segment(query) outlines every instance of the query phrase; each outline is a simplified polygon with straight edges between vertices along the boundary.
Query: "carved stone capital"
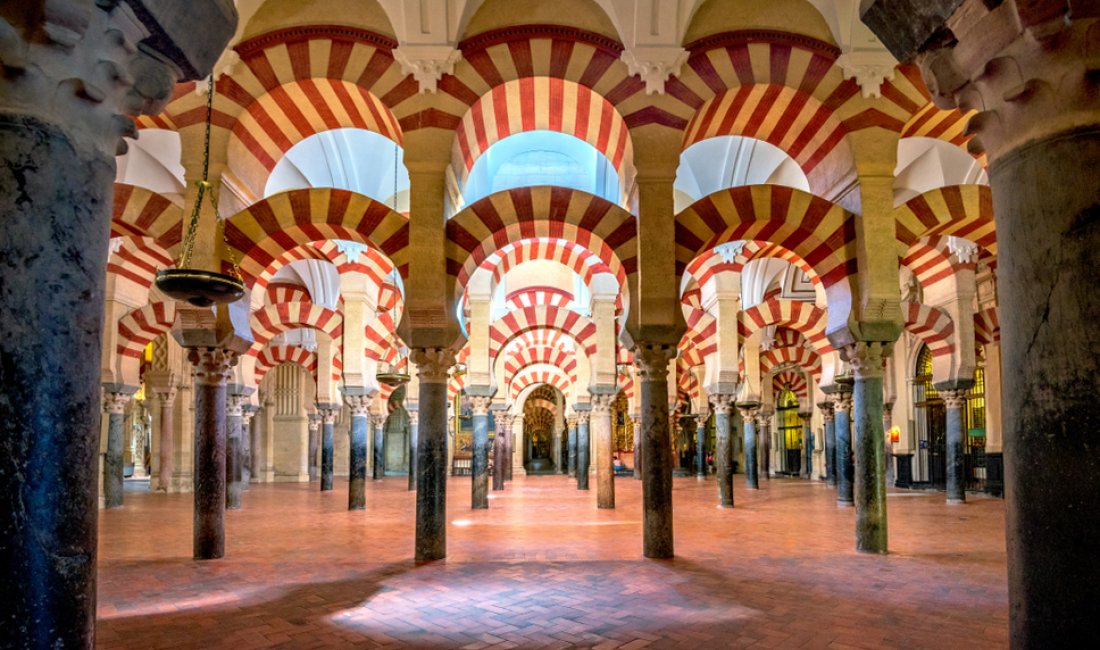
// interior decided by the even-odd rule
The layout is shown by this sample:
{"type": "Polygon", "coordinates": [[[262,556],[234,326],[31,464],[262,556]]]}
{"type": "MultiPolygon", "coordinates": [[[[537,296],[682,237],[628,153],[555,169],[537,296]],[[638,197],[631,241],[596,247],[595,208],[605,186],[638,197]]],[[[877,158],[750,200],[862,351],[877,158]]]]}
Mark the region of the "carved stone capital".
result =
{"type": "Polygon", "coordinates": [[[723,415],[727,415],[731,414],[734,404],[735,396],[728,394],[711,394],[708,396],[711,407],[716,414],[723,415]]]}
{"type": "Polygon", "coordinates": [[[376,429],[380,429],[384,427],[388,416],[387,414],[371,413],[370,415],[370,419],[372,426],[376,429]]]}
{"type": "Polygon", "coordinates": [[[228,394],[226,400],[226,415],[240,417],[243,413],[243,407],[246,401],[247,397],[243,395],[235,394],[228,394]]]}
{"type": "Polygon", "coordinates": [[[230,350],[218,348],[188,348],[188,361],[194,366],[194,378],[197,384],[212,385],[218,385],[225,384],[232,375],[232,369],[238,362],[237,352],[230,350]]]}
{"type": "Polygon", "coordinates": [[[257,409],[254,405],[248,404],[244,404],[241,415],[242,421],[242,428],[247,430],[250,426],[257,409]]]}
{"type": "Polygon", "coordinates": [[[640,382],[654,379],[667,379],[669,361],[676,357],[676,349],[672,346],[657,344],[638,343],[631,351],[633,355],[633,360],[640,382]]]}
{"type": "Polygon", "coordinates": [[[159,402],[162,408],[170,408],[173,406],[177,393],[177,386],[170,386],[165,388],[155,390],[154,395],[159,402]]]}
{"type": "Polygon", "coordinates": [[[966,406],[969,394],[969,390],[965,389],[952,389],[950,390],[942,390],[938,391],[940,396],[943,400],[946,409],[960,409],[966,406]]]}
{"type": "Polygon", "coordinates": [[[410,358],[417,367],[417,376],[420,383],[447,383],[450,369],[455,363],[455,352],[448,348],[416,348],[410,351],[410,358]]]}
{"type": "Polygon", "coordinates": [[[602,393],[590,395],[591,411],[593,415],[608,415],[617,395],[602,393]]]}
{"type": "Polygon", "coordinates": [[[510,432],[513,423],[517,417],[516,415],[507,413],[501,413],[496,415],[496,419],[499,430],[503,432],[510,432]]]}
{"type": "Polygon", "coordinates": [[[470,397],[472,411],[472,415],[477,416],[488,416],[492,403],[492,397],[484,395],[476,395],[470,397]]]}
{"type": "Polygon", "coordinates": [[[454,65],[463,58],[460,50],[449,46],[411,45],[403,45],[392,52],[394,58],[401,66],[403,73],[413,76],[419,84],[419,93],[436,93],[438,82],[444,74],[453,74],[454,65]]]}
{"type": "Polygon", "coordinates": [[[817,404],[818,407],[821,411],[825,422],[828,423],[834,421],[835,416],[834,403],[829,401],[825,401],[817,404]]]}
{"type": "Polygon", "coordinates": [[[373,396],[364,394],[352,395],[345,394],[344,399],[345,403],[348,407],[351,413],[352,417],[365,417],[370,415],[370,408],[373,400],[373,396]]]}
{"type": "Polygon", "coordinates": [[[690,52],[677,46],[665,47],[637,47],[624,49],[620,59],[627,67],[630,74],[637,75],[646,83],[646,95],[656,94],[663,95],[665,91],[665,84],[671,76],[678,75],[683,65],[688,60],[690,52]]]}
{"type": "Polygon", "coordinates": [[[569,429],[575,429],[577,425],[578,421],[577,415],[571,415],[566,417],[566,424],[569,429]]]}
{"type": "Polygon", "coordinates": [[[308,413],[307,423],[308,431],[312,433],[319,431],[322,420],[321,416],[317,413],[308,413]]]}
{"type": "Polygon", "coordinates": [[[131,393],[105,391],[103,394],[103,404],[104,412],[110,414],[123,414],[132,397],[131,393]]]}
{"type": "Polygon", "coordinates": [[[587,425],[590,420],[590,411],[586,410],[576,411],[576,416],[578,425],[582,424],[587,425]]]}
{"type": "Polygon", "coordinates": [[[833,403],[834,409],[834,415],[842,411],[846,413],[850,414],[852,409],[852,392],[838,392],[834,396],[835,398],[833,403]]]}
{"type": "Polygon", "coordinates": [[[321,418],[323,424],[334,424],[339,410],[338,405],[328,404],[317,404],[317,411],[321,418]]]}
{"type": "Polygon", "coordinates": [[[740,403],[735,405],[743,419],[747,421],[755,421],[757,415],[759,411],[759,403],[740,403]]]}
{"type": "Polygon", "coordinates": [[[886,359],[893,353],[893,342],[864,342],[860,341],[848,345],[840,350],[842,359],[850,364],[853,374],[857,379],[880,378],[884,376],[886,359]]]}
{"type": "Polygon", "coordinates": [[[409,410],[408,413],[410,426],[414,427],[418,426],[419,416],[418,410],[409,410]]]}

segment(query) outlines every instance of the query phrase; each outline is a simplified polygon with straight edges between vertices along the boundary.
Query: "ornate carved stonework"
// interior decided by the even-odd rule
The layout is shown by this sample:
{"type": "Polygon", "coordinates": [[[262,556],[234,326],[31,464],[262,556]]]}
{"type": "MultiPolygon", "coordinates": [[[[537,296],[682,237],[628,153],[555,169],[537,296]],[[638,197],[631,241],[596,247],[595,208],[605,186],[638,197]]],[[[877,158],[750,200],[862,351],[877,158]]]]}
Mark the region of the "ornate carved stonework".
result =
{"type": "Polygon", "coordinates": [[[237,364],[238,356],[236,352],[229,350],[217,348],[189,348],[188,353],[188,360],[194,367],[194,379],[197,384],[216,385],[225,384],[232,375],[232,368],[237,364]]]}
{"type": "Polygon", "coordinates": [[[344,400],[351,413],[352,417],[360,416],[365,417],[370,415],[370,408],[374,397],[370,395],[345,395],[344,400]]]}
{"type": "Polygon", "coordinates": [[[945,408],[950,409],[959,409],[966,406],[969,393],[968,389],[952,389],[950,390],[942,390],[938,391],[940,396],[944,402],[945,408]]]}
{"type": "Polygon", "coordinates": [[[226,401],[226,415],[240,417],[243,415],[243,407],[247,399],[247,396],[236,394],[228,394],[226,401]]]}
{"type": "Polygon", "coordinates": [[[115,392],[104,392],[103,399],[104,412],[110,414],[123,414],[126,407],[132,398],[132,394],[115,392]]]}
{"type": "Polygon", "coordinates": [[[834,421],[835,418],[834,403],[826,401],[817,404],[822,413],[824,420],[826,423],[834,421]]]}
{"type": "Polygon", "coordinates": [[[846,413],[850,414],[852,409],[852,392],[837,392],[833,403],[834,409],[834,415],[842,411],[846,413]]]}
{"type": "Polygon", "coordinates": [[[674,347],[665,345],[638,343],[632,350],[634,363],[640,380],[645,381],[655,379],[667,378],[669,361],[675,357],[677,351],[674,347]]]}
{"type": "Polygon", "coordinates": [[[472,415],[477,416],[487,416],[492,404],[492,397],[483,395],[470,396],[472,412],[472,415]]]}
{"type": "Polygon", "coordinates": [[[577,411],[576,416],[578,425],[583,424],[588,424],[590,420],[590,413],[587,409],[582,411],[577,411]]]}
{"type": "Polygon", "coordinates": [[[591,408],[591,413],[595,415],[608,415],[617,395],[609,394],[600,394],[592,394],[590,398],[591,408]]]}
{"type": "Polygon", "coordinates": [[[419,92],[436,93],[438,82],[444,74],[453,74],[454,66],[462,57],[462,52],[450,46],[404,45],[392,51],[393,57],[401,66],[403,72],[414,77],[419,84],[419,92]]]}
{"type": "Polygon", "coordinates": [[[732,411],[734,404],[734,396],[726,394],[712,394],[708,396],[710,404],[715,414],[722,415],[729,415],[732,411]]]}
{"type": "Polygon", "coordinates": [[[255,406],[250,404],[245,404],[241,413],[242,423],[242,429],[247,431],[249,429],[252,420],[257,410],[255,406]]]}
{"type": "Polygon", "coordinates": [[[317,409],[323,424],[334,424],[339,410],[335,405],[323,405],[325,406],[318,405],[317,409]]]}
{"type": "Polygon", "coordinates": [[[177,394],[177,389],[175,386],[171,386],[166,389],[160,389],[155,391],[154,394],[159,401],[162,408],[170,408],[174,405],[174,400],[177,394]]]}
{"type": "Polygon", "coordinates": [[[447,383],[450,369],[455,363],[455,351],[445,348],[418,348],[410,351],[410,358],[417,367],[417,375],[420,383],[447,383]]]}
{"type": "Polygon", "coordinates": [[[688,59],[690,53],[685,49],[678,47],[638,47],[624,49],[620,58],[626,65],[630,74],[637,75],[646,83],[646,95],[656,94],[663,95],[665,91],[665,84],[671,76],[678,75],[683,65],[688,59]]]}
{"type": "Polygon", "coordinates": [[[844,347],[841,351],[841,356],[850,365],[855,378],[866,378],[883,377],[885,373],[885,362],[892,352],[894,343],[874,342],[857,342],[844,347]]]}

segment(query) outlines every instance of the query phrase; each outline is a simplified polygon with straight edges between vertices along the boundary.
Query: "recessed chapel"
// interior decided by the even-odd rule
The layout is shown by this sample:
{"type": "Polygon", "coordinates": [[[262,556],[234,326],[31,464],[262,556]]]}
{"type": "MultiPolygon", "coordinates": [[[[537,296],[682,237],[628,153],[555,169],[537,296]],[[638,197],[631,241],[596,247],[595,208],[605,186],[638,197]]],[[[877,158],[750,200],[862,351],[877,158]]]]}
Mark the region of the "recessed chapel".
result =
{"type": "Polygon", "coordinates": [[[0,5],[0,648],[1091,648],[1100,611],[1100,115],[1100,1],[1076,0],[23,0],[0,5]]]}

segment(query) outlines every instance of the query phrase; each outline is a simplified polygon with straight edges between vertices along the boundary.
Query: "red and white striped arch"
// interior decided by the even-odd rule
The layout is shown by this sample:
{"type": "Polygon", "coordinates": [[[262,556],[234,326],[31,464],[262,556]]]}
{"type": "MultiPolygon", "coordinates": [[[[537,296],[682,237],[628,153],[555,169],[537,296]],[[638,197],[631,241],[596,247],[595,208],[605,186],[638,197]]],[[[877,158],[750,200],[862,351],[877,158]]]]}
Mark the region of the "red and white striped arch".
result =
{"type": "Polygon", "coordinates": [[[573,338],[584,353],[590,357],[594,355],[596,350],[595,340],[596,326],[592,320],[574,311],[553,307],[535,307],[509,312],[490,325],[490,359],[495,359],[498,353],[515,337],[537,330],[557,330],[573,338]]]}
{"type": "Polygon", "coordinates": [[[610,268],[594,253],[581,245],[567,240],[553,238],[531,238],[510,244],[491,255],[481,264],[480,268],[493,270],[495,284],[500,284],[509,271],[517,266],[526,262],[537,260],[558,262],[579,275],[586,285],[590,285],[594,274],[603,272],[610,273],[610,268]]]}
{"type": "Polygon", "coordinates": [[[800,370],[790,369],[786,369],[775,373],[772,377],[772,385],[774,394],[778,397],[784,390],[789,390],[793,392],[798,400],[803,404],[808,404],[809,396],[809,383],[805,373],[800,370]]]}
{"type": "Polygon", "coordinates": [[[506,305],[511,308],[527,308],[541,306],[548,306],[564,308],[571,304],[574,299],[572,291],[550,286],[540,286],[536,287],[528,287],[511,292],[505,297],[506,305]]]}
{"type": "Polygon", "coordinates": [[[225,228],[226,240],[240,261],[240,270],[247,285],[252,288],[263,276],[268,278],[275,273],[275,264],[283,260],[284,256],[295,249],[314,242],[336,239],[351,240],[377,249],[387,257],[403,276],[407,274],[408,256],[408,219],[381,203],[362,195],[344,190],[327,188],[319,189],[295,190],[275,195],[254,204],[227,220],[225,228]]]}
{"type": "Polygon", "coordinates": [[[535,238],[569,240],[592,251],[618,279],[620,287],[628,287],[628,277],[635,273],[637,264],[636,221],[632,214],[603,199],[577,190],[558,187],[526,187],[499,192],[472,204],[456,215],[446,225],[446,262],[448,275],[455,279],[455,300],[459,299],[467,282],[474,271],[499,250],[508,245],[535,238]]]}
{"type": "Polygon", "coordinates": [[[792,329],[802,334],[816,353],[824,354],[832,349],[825,335],[827,316],[826,312],[812,303],[801,301],[780,299],[774,297],[741,312],[738,325],[740,338],[746,339],[756,332],[768,326],[774,325],[792,329]]]}
{"type": "Polygon", "coordinates": [[[257,355],[254,373],[255,383],[259,385],[268,371],[279,365],[286,363],[297,364],[308,370],[317,382],[318,362],[316,354],[298,346],[290,345],[278,345],[264,347],[257,355]]]}
{"type": "MultiPolygon", "coordinates": [[[[395,309],[402,301],[394,294],[399,293],[389,277],[394,271],[394,264],[374,247],[367,245],[352,261],[341,249],[341,245],[333,240],[321,240],[298,245],[287,251],[269,265],[257,278],[253,287],[253,294],[265,290],[278,270],[294,261],[311,259],[327,261],[333,264],[341,276],[353,274],[361,275],[372,285],[378,287],[378,304],[380,309],[395,309]]],[[[271,299],[272,303],[281,302],[271,299]]]]}
{"type": "Polygon", "coordinates": [[[546,364],[559,368],[568,375],[574,384],[577,380],[577,361],[575,355],[572,351],[557,347],[542,346],[528,347],[509,346],[505,353],[504,365],[505,379],[510,378],[524,368],[534,364],[546,364]]]}
{"type": "Polygon", "coordinates": [[[907,247],[926,236],[958,236],[972,241],[995,257],[997,253],[992,200],[990,187],[982,185],[961,185],[939,188],[917,196],[895,209],[896,233],[897,239],[907,247]]]}
{"type": "MultiPolygon", "coordinates": [[[[971,137],[966,132],[966,127],[970,119],[976,111],[971,111],[965,114],[957,109],[944,110],[939,108],[929,101],[913,114],[901,131],[901,137],[905,138],[914,137],[926,137],[944,141],[968,151],[967,144],[971,137]]],[[[974,157],[986,165],[986,159],[984,153],[974,157]]]]}
{"type": "Polygon", "coordinates": [[[515,403],[522,391],[528,387],[543,384],[549,385],[561,391],[565,397],[567,403],[571,403],[574,399],[574,383],[562,369],[552,365],[536,364],[524,368],[511,377],[508,394],[510,403],[515,403]]]}
{"type": "Polygon", "coordinates": [[[144,290],[151,289],[157,270],[174,267],[174,261],[169,254],[150,237],[126,236],[119,241],[118,249],[109,255],[107,268],[108,274],[134,283],[144,290]]]}
{"type": "Polygon", "coordinates": [[[676,262],[677,272],[681,276],[696,258],[718,245],[739,240],[753,240],[773,243],[801,258],[817,275],[826,289],[843,281],[856,272],[856,262],[854,249],[855,229],[848,212],[824,199],[788,187],[769,185],[757,185],[732,188],[719,191],[701,199],[675,217],[676,262]]]}
{"type": "Polygon", "coordinates": [[[167,198],[144,188],[122,183],[115,183],[112,210],[111,237],[144,237],[151,238],[157,246],[170,254],[176,252],[183,236],[183,209],[173,203],[167,198]]]}
{"type": "Polygon", "coordinates": [[[688,265],[687,270],[698,282],[700,286],[704,286],[717,274],[723,272],[739,273],[743,271],[744,265],[755,259],[774,258],[786,261],[802,270],[814,284],[821,284],[821,279],[817,274],[801,257],[783,246],[763,241],[747,241],[729,263],[714,248],[698,257],[688,265]]]}
{"type": "Polygon", "coordinates": [[[998,308],[994,306],[988,306],[977,311],[974,317],[974,324],[975,338],[978,344],[985,345],[1000,341],[1000,334],[998,312],[998,308]]]}
{"type": "Polygon", "coordinates": [[[471,105],[456,129],[453,159],[460,186],[464,186],[469,172],[478,158],[494,144],[514,134],[536,130],[553,131],[573,136],[588,143],[607,158],[619,174],[622,186],[626,187],[626,168],[631,164],[632,152],[629,130],[623,118],[609,101],[589,88],[562,78],[538,76],[514,79],[495,86],[471,105]]]}
{"type": "Polygon", "coordinates": [[[342,335],[343,319],[339,312],[316,305],[309,301],[298,301],[268,306],[254,312],[251,317],[251,326],[255,342],[250,353],[256,354],[275,336],[290,329],[301,328],[308,328],[320,331],[334,339],[338,339],[342,335]]]}
{"type": "Polygon", "coordinates": [[[170,330],[176,319],[175,301],[157,301],[131,311],[118,321],[117,326],[119,337],[115,352],[123,357],[140,360],[147,345],[154,339],[170,330]]]}
{"type": "Polygon", "coordinates": [[[394,363],[398,360],[399,354],[395,338],[396,325],[391,311],[378,314],[366,327],[366,346],[365,353],[367,357],[384,363],[394,363]]]}
{"type": "Polygon", "coordinates": [[[950,278],[961,270],[976,270],[976,262],[962,262],[948,249],[946,237],[932,236],[925,236],[910,246],[905,256],[901,261],[901,265],[913,272],[923,288],[927,289],[934,286],[940,282],[950,278]]]}
{"type": "Polygon", "coordinates": [[[306,301],[312,301],[309,291],[304,286],[287,282],[271,282],[266,289],[266,296],[268,304],[275,304],[306,301]]]}
{"type": "Polygon", "coordinates": [[[905,303],[902,310],[905,321],[905,329],[911,332],[927,345],[933,357],[938,357],[952,354],[955,345],[954,334],[954,325],[948,313],[941,308],[915,303],[905,303]]]}

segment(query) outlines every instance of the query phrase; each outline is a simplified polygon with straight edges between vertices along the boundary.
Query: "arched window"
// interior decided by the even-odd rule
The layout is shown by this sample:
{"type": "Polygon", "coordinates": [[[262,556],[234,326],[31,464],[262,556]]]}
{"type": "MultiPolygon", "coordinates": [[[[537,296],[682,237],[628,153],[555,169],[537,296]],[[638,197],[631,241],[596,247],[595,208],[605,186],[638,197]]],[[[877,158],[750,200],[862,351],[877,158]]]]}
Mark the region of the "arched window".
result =
{"type": "Polygon", "coordinates": [[[946,475],[946,415],[943,402],[933,385],[932,372],[932,354],[927,346],[922,345],[918,354],[911,382],[912,387],[915,422],[915,436],[917,447],[914,451],[913,468],[913,481],[917,483],[926,483],[941,487],[945,485],[946,475]]]}
{"type": "Polygon", "coordinates": [[[785,389],[779,396],[777,402],[777,419],[779,430],[780,459],[781,465],[779,469],[780,473],[798,476],[801,470],[803,439],[802,441],[803,428],[799,414],[799,403],[796,395],[789,389],[785,389]]]}
{"type": "Polygon", "coordinates": [[[966,447],[969,463],[967,475],[967,489],[984,490],[986,477],[986,456],[985,452],[986,430],[985,377],[985,353],[984,346],[978,345],[976,351],[976,367],[974,377],[974,384],[969,393],[967,405],[965,411],[967,431],[966,436],[966,447]]]}

